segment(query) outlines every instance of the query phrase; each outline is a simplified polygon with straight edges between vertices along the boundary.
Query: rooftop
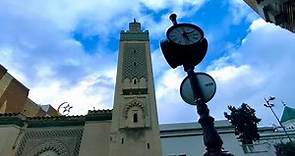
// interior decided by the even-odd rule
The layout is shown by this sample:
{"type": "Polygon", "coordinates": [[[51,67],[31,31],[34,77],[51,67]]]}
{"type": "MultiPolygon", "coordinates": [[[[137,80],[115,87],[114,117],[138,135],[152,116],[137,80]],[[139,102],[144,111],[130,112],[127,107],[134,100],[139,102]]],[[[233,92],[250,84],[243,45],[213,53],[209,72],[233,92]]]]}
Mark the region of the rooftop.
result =
{"type": "Polygon", "coordinates": [[[280,120],[282,123],[288,121],[292,119],[295,119],[295,109],[287,106],[285,106],[282,114],[281,120],[280,120]]]}

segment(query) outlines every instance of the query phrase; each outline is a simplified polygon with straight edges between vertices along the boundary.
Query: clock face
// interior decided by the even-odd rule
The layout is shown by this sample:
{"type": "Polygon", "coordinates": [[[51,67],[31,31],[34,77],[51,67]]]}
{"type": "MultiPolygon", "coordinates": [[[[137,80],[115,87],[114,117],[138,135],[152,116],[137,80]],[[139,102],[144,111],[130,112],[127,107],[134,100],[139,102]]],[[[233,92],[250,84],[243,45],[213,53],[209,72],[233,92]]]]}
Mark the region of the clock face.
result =
{"type": "Polygon", "coordinates": [[[179,25],[172,26],[172,27],[168,29],[167,34],[167,38],[171,41],[177,44],[182,45],[191,45],[196,43],[200,41],[204,36],[203,31],[198,27],[194,25],[190,24],[177,24],[179,25]]]}

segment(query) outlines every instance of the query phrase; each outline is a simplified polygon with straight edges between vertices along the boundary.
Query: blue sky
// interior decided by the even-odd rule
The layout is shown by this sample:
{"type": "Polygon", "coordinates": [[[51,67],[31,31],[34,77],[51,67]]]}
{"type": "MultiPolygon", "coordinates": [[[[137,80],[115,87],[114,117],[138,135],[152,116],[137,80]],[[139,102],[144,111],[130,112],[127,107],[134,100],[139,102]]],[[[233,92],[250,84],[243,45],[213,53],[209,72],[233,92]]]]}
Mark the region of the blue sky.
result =
{"type": "Polygon", "coordinates": [[[276,123],[270,111],[263,107],[263,98],[272,95],[277,97],[275,110],[279,115],[282,111],[281,99],[291,107],[295,107],[295,98],[293,94],[295,87],[293,80],[295,74],[293,58],[295,57],[295,37],[293,33],[274,25],[263,21],[241,0],[131,0],[127,1],[115,0],[110,1],[104,0],[88,0],[84,1],[60,0],[43,1],[33,0],[26,1],[26,5],[20,0],[1,0],[0,5],[0,63],[6,67],[11,74],[27,86],[30,90],[29,97],[39,104],[52,104],[55,108],[61,103],[66,101],[73,105],[72,114],[85,114],[90,109],[111,109],[112,107],[119,39],[119,31],[128,29],[128,24],[135,18],[142,23],[143,28],[149,30],[150,34],[153,65],[157,103],[160,123],[191,122],[197,119],[195,108],[183,102],[179,94],[179,85],[186,75],[181,68],[171,70],[165,60],[159,48],[159,41],[165,37],[165,31],[171,24],[167,17],[173,12],[178,13],[178,22],[191,22],[202,27],[209,42],[209,49],[205,58],[202,63],[198,65],[197,70],[208,73],[215,78],[217,85],[217,91],[215,97],[208,103],[211,113],[217,120],[224,119],[223,112],[227,110],[227,105],[239,106],[243,101],[257,110],[257,116],[262,118],[262,125],[269,125],[276,123]]]}

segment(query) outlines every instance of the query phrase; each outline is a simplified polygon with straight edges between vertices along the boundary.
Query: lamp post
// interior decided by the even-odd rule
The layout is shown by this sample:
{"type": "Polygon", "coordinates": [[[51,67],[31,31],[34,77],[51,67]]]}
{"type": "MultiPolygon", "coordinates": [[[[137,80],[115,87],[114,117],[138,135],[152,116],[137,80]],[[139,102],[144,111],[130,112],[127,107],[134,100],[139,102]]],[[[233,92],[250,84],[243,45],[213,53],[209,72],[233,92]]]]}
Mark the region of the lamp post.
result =
{"type": "Polygon", "coordinates": [[[271,111],[275,117],[279,124],[283,129],[284,132],[288,138],[291,143],[292,141],[285,128],[280,121],[278,117],[275,113],[272,107],[274,107],[274,104],[269,102],[272,101],[276,99],[274,96],[270,96],[268,99],[264,98],[264,99],[266,103],[264,105],[265,107],[270,108],[271,111]]]}
{"type": "Polygon", "coordinates": [[[195,66],[200,63],[203,58],[204,58],[207,51],[208,45],[207,39],[204,36],[202,29],[195,25],[188,23],[177,23],[176,18],[176,14],[171,14],[169,18],[173,24],[166,32],[167,39],[161,41],[161,49],[167,62],[172,68],[176,68],[178,66],[183,66],[187,76],[184,80],[181,85],[181,95],[184,101],[192,105],[196,105],[198,113],[200,117],[198,121],[202,127],[203,131],[203,140],[206,147],[206,152],[203,156],[234,156],[228,152],[222,150],[222,146],[223,142],[217,131],[214,126],[214,118],[209,115],[209,110],[206,104],[213,97],[215,93],[216,86],[214,81],[212,77],[205,73],[194,72],[195,66]]]}
{"type": "Polygon", "coordinates": [[[198,121],[200,123],[203,130],[203,141],[207,151],[204,155],[205,156],[233,156],[233,155],[227,152],[222,150],[222,146],[223,142],[216,129],[214,125],[214,118],[209,114],[209,110],[204,100],[204,95],[202,95],[202,92],[199,86],[200,86],[198,80],[195,75],[194,68],[190,68],[186,70],[186,71],[191,84],[195,101],[197,104],[197,113],[198,113],[200,117],[198,121]]]}

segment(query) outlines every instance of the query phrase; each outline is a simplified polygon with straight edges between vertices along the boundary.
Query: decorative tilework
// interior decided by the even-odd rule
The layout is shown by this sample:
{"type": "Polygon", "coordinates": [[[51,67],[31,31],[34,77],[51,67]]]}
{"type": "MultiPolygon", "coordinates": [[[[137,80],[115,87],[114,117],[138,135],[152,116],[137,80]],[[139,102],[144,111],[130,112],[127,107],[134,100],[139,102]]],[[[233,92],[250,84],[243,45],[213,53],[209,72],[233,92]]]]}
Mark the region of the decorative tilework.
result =
{"type": "Polygon", "coordinates": [[[147,30],[143,32],[134,32],[136,33],[132,32],[134,33],[130,32],[121,32],[120,39],[122,41],[149,41],[149,33],[147,30]]]}
{"type": "Polygon", "coordinates": [[[80,144],[83,130],[82,127],[72,127],[66,128],[62,127],[64,128],[41,128],[27,129],[24,134],[21,140],[17,150],[16,156],[37,156],[42,153],[46,151],[53,151],[59,155],[60,156],[77,156],[79,152],[80,144]]]}
{"type": "Polygon", "coordinates": [[[127,118],[128,111],[133,107],[137,107],[140,108],[144,113],[144,107],[142,102],[137,100],[132,100],[132,101],[128,103],[125,107],[125,110],[124,117],[127,118]]]}
{"type": "Polygon", "coordinates": [[[145,44],[143,43],[127,43],[129,44],[125,44],[123,48],[124,48],[123,66],[123,74],[122,81],[127,78],[131,79],[135,78],[139,79],[143,77],[146,78],[147,72],[146,58],[145,49],[145,44]]]}

